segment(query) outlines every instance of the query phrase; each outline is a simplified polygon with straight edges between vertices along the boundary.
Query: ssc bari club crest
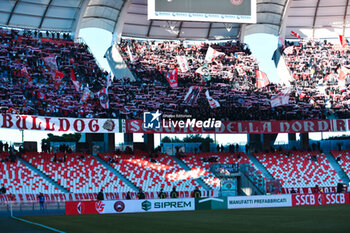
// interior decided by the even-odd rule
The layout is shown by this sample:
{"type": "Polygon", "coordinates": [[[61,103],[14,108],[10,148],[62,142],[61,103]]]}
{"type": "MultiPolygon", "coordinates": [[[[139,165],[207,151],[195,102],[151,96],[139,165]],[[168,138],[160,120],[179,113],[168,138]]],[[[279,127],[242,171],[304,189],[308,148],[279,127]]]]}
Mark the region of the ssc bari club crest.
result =
{"type": "Polygon", "coordinates": [[[108,120],[104,123],[103,128],[109,131],[113,131],[115,128],[115,124],[113,120],[108,120]]]}
{"type": "Polygon", "coordinates": [[[243,1],[244,0],[230,0],[233,5],[241,5],[243,1]]]}

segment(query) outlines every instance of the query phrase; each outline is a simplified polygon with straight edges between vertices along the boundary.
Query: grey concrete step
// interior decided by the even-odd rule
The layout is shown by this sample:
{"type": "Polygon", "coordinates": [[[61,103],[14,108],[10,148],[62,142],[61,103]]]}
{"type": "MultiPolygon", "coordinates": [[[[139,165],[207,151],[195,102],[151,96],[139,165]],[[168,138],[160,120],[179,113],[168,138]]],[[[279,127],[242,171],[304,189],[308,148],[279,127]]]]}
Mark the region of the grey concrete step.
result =
{"type": "Polygon", "coordinates": [[[38,174],[48,182],[59,189],[61,192],[65,193],[69,193],[69,191],[57,182],[55,181],[43,172],[41,171],[37,168],[25,160],[21,158],[18,158],[18,160],[24,164],[30,169],[34,172],[38,174]]]}

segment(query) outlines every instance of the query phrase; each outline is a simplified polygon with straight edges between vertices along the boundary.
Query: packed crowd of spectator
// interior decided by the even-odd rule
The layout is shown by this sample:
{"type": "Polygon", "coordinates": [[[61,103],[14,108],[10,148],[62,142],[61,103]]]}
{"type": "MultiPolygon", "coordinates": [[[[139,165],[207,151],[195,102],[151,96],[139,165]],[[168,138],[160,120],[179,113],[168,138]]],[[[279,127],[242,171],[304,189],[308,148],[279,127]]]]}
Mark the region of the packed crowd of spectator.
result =
{"type": "Polygon", "coordinates": [[[297,104],[309,104],[313,105],[314,109],[324,111],[327,117],[346,118],[350,116],[349,112],[350,100],[350,92],[348,88],[350,81],[347,70],[350,66],[349,57],[350,59],[350,53],[346,48],[344,49],[336,43],[334,44],[326,40],[322,41],[316,40],[304,40],[295,45],[291,43],[284,56],[288,67],[290,69],[293,79],[292,83],[295,89],[295,99],[297,104]],[[339,82],[340,71],[343,67],[345,76],[345,85],[339,82]]]}
{"type": "Polygon", "coordinates": [[[158,41],[122,39],[119,45],[120,52],[137,81],[132,82],[128,79],[114,79],[109,89],[109,109],[103,109],[96,93],[107,86],[107,73],[101,70],[85,44],[72,42],[70,34],[64,33],[0,29],[0,112],[7,112],[34,115],[76,117],[107,117],[133,119],[142,119],[143,112],[160,110],[164,114],[186,114],[198,119],[214,118],[218,120],[263,120],[322,119],[334,117],[343,118],[349,117],[349,92],[338,85],[338,67],[348,67],[348,52],[339,52],[328,42],[306,41],[294,47],[291,53],[285,55],[287,64],[295,80],[291,82],[289,104],[272,108],[269,99],[287,87],[280,84],[270,84],[262,88],[257,88],[256,72],[259,68],[247,45],[236,41],[217,42],[213,44],[178,41],[158,41]],[[186,56],[189,68],[188,72],[182,72],[178,67],[178,88],[172,89],[165,78],[168,73],[178,66],[176,56],[186,56]],[[210,79],[205,80],[196,70],[206,63],[204,59],[209,46],[224,54],[208,64],[210,79]],[[48,56],[55,57],[58,70],[64,73],[62,83],[56,87],[52,67],[43,60],[48,56]],[[185,96],[191,86],[203,87],[196,102],[189,104],[184,102],[185,96]],[[221,107],[211,108],[205,94],[207,89],[211,97],[218,101],[221,107]],[[71,79],[72,69],[81,87],[77,91],[71,79]],[[83,101],[82,95],[87,89],[90,97],[83,101]],[[23,73],[25,67],[28,74],[23,73]]]}

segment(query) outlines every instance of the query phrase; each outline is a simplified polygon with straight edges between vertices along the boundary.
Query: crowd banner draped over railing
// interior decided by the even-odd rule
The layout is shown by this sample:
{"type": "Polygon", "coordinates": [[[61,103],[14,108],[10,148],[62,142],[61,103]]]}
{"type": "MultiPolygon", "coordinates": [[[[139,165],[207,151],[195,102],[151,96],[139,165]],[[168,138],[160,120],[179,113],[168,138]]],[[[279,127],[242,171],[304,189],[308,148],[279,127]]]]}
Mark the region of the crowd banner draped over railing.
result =
{"type": "Polygon", "coordinates": [[[36,116],[25,115],[7,114],[0,114],[0,129],[10,129],[27,130],[31,130],[51,132],[68,132],[95,133],[114,133],[125,132],[125,120],[119,119],[111,119],[89,118],[74,118],[58,117],[36,116]]]}
{"type": "MultiPolygon", "coordinates": [[[[169,122],[166,120],[161,121],[161,127],[156,129],[145,128],[142,120],[126,120],[126,133],[157,133],[180,134],[212,133],[221,134],[228,134],[232,133],[237,134],[262,134],[285,133],[296,133],[319,132],[345,132],[350,130],[350,119],[327,119],[323,120],[311,120],[275,121],[221,121],[221,127],[212,127],[208,128],[202,127],[179,127],[179,124],[173,121],[171,126],[169,126],[169,122]]],[[[186,121],[183,122],[186,126],[186,121]]]]}

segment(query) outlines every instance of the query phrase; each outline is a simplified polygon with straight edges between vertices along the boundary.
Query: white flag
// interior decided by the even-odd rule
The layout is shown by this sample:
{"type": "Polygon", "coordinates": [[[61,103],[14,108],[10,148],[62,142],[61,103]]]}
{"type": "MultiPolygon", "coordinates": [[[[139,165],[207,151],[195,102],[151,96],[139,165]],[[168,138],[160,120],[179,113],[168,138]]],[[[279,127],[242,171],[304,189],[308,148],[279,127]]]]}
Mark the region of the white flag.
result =
{"type": "Polygon", "coordinates": [[[220,107],[220,106],[219,102],[214,99],[210,96],[208,89],[205,93],[207,99],[211,108],[213,109],[214,108],[220,107]]]}
{"type": "Polygon", "coordinates": [[[127,45],[127,50],[131,63],[134,63],[135,59],[130,49],[129,45],[127,45]]]}
{"type": "Polygon", "coordinates": [[[275,96],[271,97],[270,104],[271,102],[271,107],[275,107],[279,106],[286,105],[289,103],[290,91],[290,89],[286,89],[284,90],[283,90],[275,96]]]}
{"type": "Polygon", "coordinates": [[[210,63],[217,57],[221,55],[225,55],[225,53],[219,52],[215,50],[209,46],[206,54],[205,61],[209,63],[210,63]]]}
{"type": "Polygon", "coordinates": [[[188,71],[189,69],[189,68],[186,57],[184,56],[176,56],[176,58],[178,62],[180,68],[183,73],[184,71],[184,73],[188,71]]]}

